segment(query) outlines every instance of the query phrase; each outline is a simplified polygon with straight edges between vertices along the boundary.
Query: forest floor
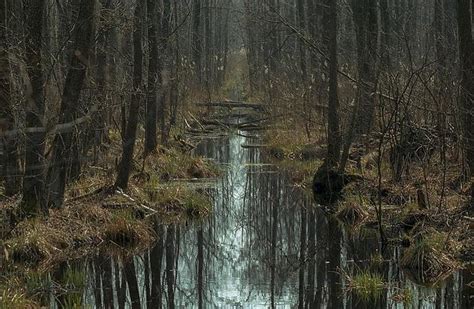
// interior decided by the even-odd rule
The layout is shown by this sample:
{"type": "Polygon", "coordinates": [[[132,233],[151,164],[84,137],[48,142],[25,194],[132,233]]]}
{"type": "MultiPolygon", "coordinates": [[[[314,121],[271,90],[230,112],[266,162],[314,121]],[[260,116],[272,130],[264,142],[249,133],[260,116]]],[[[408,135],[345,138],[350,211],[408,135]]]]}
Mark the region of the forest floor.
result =
{"type": "MultiPolygon", "coordinates": [[[[379,174],[376,162],[377,146],[375,141],[368,138],[366,143],[353,146],[351,150],[347,170],[350,174],[361,176],[359,180],[344,187],[342,198],[334,205],[325,208],[336,215],[348,228],[351,233],[356,235],[366,228],[378,229],[377,209],[381,208],[383,230],[389,244],[400,245],[404,248],[401,262],[403,267],[412,270],[421,281],[436,282],[456,269],[473,266],[474,258],[474,219],[467,209],[470,202],[470,183],[460,181],[459,177],[461,168],[451,155],[447,160],[445,177],[443,181],[442,166],[438,157],[434,155],[429,162],[424,164],[414,163],[410,164],[410,175],[405,175],[400,182],[394,182],[387,154],[382,154],[381,181],[379,186],[379,174]]],[[[307,130],[293,125],[289,126],[275,118],[265,136],[263,150],[268,160],[287,173],[295,185],[304,189],[311,193],[312,180],[316,170],[322,165],[326,152],[323,138],[316,136],[308,137],[307,130]]],[[[297,120],[289,123],[302,123],[297,120]]]]}
{"type": "MultiPolygon", "coordinates": [[[[35,292],[27,290],[29,281],[35,273],[47,271],[62,262],[76,259],[98,253],[117,254],[131,256],[149,247],[154,241],[156,237],[155,229],[158,223],[180,223],[205,217],[211,210],[211,201],[208,193],[213,184],[215,178],[220,172],[214,164],[191,154],[191,143],[180,139],[174,139],[168,148],[160,148],[145,158],[139,155],[142,151],[142,139],[137,143],[135,160],[128,190],[124,192],[120,190],[111,190],[115,176],[114,156],[120,153],[120,138],[112,133],[110,142],[104,151],[110,160],[99,160],[104,163],[88,165],[74,183],[68,187],[63,209],[50,209],[49,216],[22,221],[11,230],[4,232],[0,241],[0,266],[2,273],[0,280],[0,289],[4,295],[0,295],[0,308],[6,308],[13,303],[2,303],[8,299],[18,306],[28,305],[35,306],[30,300],[35,292]]],[[[13,213],[20,203],[21,195],[13,198],[2,197],[0,209],[4,214],[13,213]]]]}

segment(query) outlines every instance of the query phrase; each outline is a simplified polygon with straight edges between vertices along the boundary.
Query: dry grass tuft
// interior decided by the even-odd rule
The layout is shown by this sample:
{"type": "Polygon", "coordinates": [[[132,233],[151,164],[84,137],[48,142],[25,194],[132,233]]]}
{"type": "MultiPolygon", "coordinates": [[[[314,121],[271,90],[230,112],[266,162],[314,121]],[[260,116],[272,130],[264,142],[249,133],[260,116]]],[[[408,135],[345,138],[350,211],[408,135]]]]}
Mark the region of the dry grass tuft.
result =
{"type": "Polygon", "coordinates": [[[401,266],[410,271],[416,281],[424,283],[436,283],[442,279],[460,266],[456,261],[454,257],[461,247],[457,242],[449,238],[448,234],[436,231],[430,228],[417,235],[408,248],[403,253],[401,260],[401,266]]]}
{"type": "Polygon", "coordinates": [[[339,209],[336,215],[340,220],[351,225],[354,225],[363,221],[370,216],[369,215],[369,214],[365,208],[358,203],[346,203],[348,202],[340,204],[340,205],[339,209]]]}
{"type": "Polygon", "coordinates": [[[39,266],[44,269],[58,262],[87,255],[99,249],[100,246],[108,241],[116,241],[118,237],[111,237],[121,231],[125,238],[133,240],[133,242],[115,242],[122,245],[150,243],[153,239],[153,233],[144,220],[135,219],[125,220],[121,210],[105,209],[99,204],[68,205],[64,209],[52,210],[48,218],[39,218],[21,222],[15,227],[10,238],[5,241],[5,247],[14,261],[39,266]]]}

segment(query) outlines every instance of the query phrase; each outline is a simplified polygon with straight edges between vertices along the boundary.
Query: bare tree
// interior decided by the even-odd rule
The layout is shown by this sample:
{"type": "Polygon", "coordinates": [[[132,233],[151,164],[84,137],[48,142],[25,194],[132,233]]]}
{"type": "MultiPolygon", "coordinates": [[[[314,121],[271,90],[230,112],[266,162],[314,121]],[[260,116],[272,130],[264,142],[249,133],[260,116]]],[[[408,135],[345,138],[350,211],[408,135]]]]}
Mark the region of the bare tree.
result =
{"type": "MultiPolygon", "coordinates": [[[[59,123],[68,123],[73,121],[78,115],[78,110],[81,91],[89,64],[91,51],[95,32],[94,23],[94,17],[96,2],[95,0],[81,0],[75,36],[75,43],[69,69],[67,74],[60,108],[59,123]]],[[[47,177],[48,194],[47,203],[49,207],[61,207],[63,203],[65,190],[66,186],[68,169],[72,163],[74,136],[73,131],[69,130],[56,135],[53,144],[53,148],[52,163],[49,169],[47,177]]]]}
{"type": "Polygon", "coordinates": [[[202,78],[202,62],[201,58],[202,54],[202,41],[201,34],[202,36],[201,29],[201,0],[194,0],[193,3],[193,17],[192,40],[192,56],[195,68],[196,79],[200,82],[202,78]]]}
{"type": "Polygon", "coordinates": [[[469,171],[469,175],[474,175],[474,45],[472,33],[472,2],[468,0],[458,0],[458,21],[459,43],[461,70],[461,74],[462,78],[461,83],[460,106],[463,118],[464,134],[464,143],[469,171]]]}
{"type": "MultiPolygon", "coordinates": [[[[26,21],[26,47],[25,60],[30,81],[30,85],[27,95],[26,122],[26,127],[37,128],[44,128],[44,116],[45,106],[43,89],[44,85],[44,80],[42,66],[42,58],[43,14],[45,7],[45,0],[30,0],[25,3],[26,21]]],[[[20,217],[33,215],[40,213],[42,207],[44,184],[43,180],[45,141],[45,133],[42,129],[37,132],[28,132],[26,137],[25,173],[23,181],[23,198],[20,210],[20,217]]]]}
{"type": "Polygon", "coordinates": [[[149,51],[148,70],[147,102],[146,100],[146,115],[145,138],[145,155],[156,149],[157,143],[157,84],[159,80],[159,73],[158,63],[159,59],[158,50],[157,24],[158,22],[156,17],[158,13],[156,7],[156,2],[153,0],[148,0],[147,5],[148,40],[149,51]]]}
{"type": "MultiPolygon", "coordinates": [[[[10,1],[0,1],[0,12],[2,12],[2,16],[0,16],[0,127],[0,131],[12,130],[15,125],[15,118],[13,112],[11,90],[11,73],[8,49],[7,38],[8,20],[12,13],[10,5],[10,1]]],[[[18,155],[16,139],[13,137],[4,136],[0,142],[0,150],[3,146],[2,171],[0,171],[3,177],[5,185],[5,195],[12,196],[19,192],[20,188],[20,168],[18,159],[18,155]]]]}
{"type": "Polygon", "coordinates": [[[134,49],[133,90],[130,104],[129,113],[123,144],[122,157],[119,164],[118,173],[115,183],[115,187],[123,189],[127,188],[133,161],[133,157],[135,146],[138,123],[138,116],[142,98],[143,87],[142,78],[143,65],[142,46],[142,19],[143,9],[146,3],[145,0],[138,0],[135,8],[134,19],[133,45],[134,49]]]}
{"type": "Polygon", "coordinates": [[[377,43],[378,33],[377,0],[352,0],[351,5],[352,5],[353,17],[356,31],[357,51],[357,68],[359,81],[357,98],[359,107],[357,110],[356,131],[359,134],[365,134],[369,133],[373,125],[373,121],[375,110],[375,95],[377,84],[377,58],[378,54],[377,50],[378,42],[377,43]]]}
{"type": "Polygon", "coordinates": [[[325,9],[323,17],[323,27],[325,28],[323,32],[323,40],[325,49],[330,58],[328,71],[329,73],[328,110],[328,150],[326,162],[330,168],[339,162],[341,143],[339,123],[339,109],[338,86],[338,67],[337,44],[337,0],[326,0],[324,3],[325,9]]]}
{"type": "Polygon", "coordinates": [[[472,182],[472,178],[474,174],[474,47],[472,27],[472,20],[473,12],[472,1],[466,0],[458,0],[458,23],[459,43],[461,70],[461,77],[462,75],[460,94],[460,107],[462,112],[463,124],[464,144],[469,175],[471,179],[471,195],[470,210],[474,210],[474,182],[472,182]]]}

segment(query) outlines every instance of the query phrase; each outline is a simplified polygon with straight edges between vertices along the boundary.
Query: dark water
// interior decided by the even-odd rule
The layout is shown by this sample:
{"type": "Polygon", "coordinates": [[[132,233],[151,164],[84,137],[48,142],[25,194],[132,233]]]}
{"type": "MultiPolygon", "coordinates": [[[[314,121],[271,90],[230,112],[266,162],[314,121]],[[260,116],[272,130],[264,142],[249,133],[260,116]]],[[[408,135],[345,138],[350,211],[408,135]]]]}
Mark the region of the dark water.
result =
{"type": "MultiPolygon", "coordinates": [[[[226,166],[226,171],[211,192],[214,199],[214,211],[210,217],[201,222],[178,226],[163,226],[156,228],[161,240],[151,250],[130,260],[100,257],[77,264],[63,266],[67,268],[79,268],[84,274],[85,287],[76,292],[77,301],[88,307],[105,308],[189,308],[474,308],[473,290],[466,285],[474,279],[468,270],[456,272],[444,282],[431,288],[415,284],[398,266],[400,248],[391,248],[380,265],[370,266],[369,260],[380,253],[375,231],[367,230],[352,233],[335,220],[326,216],[315,207],[310,196],[291,186],[287,179],[272,166],[263,164],[258,149],[244,149],[240,146],[250,141],[236,133],[228,137],[206,140],[199,147],[197,152],[226,166]],[[339,271],[351,272],[369,268],[380,273],[388,284],[377,299],[365,300],[346,290],[346,280],[339,271]],[[411,296],[404,303],[393,300],[403,289],[411,296]]],[[[56,295],[51,297],[53,307],[68,297],[56,295]]]]}

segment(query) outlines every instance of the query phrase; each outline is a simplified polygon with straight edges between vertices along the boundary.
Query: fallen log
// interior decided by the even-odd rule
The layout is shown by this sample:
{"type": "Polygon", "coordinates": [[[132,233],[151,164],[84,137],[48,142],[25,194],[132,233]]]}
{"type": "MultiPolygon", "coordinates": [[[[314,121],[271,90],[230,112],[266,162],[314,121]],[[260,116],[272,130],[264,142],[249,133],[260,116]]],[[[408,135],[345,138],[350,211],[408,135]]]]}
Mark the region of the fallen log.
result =
{"type": "Polygon", "coordinates": [[[258,103],[243,102],[237,101],[222,101],[220,102],[204,102],[196,103],[197,106],[217,107],[232,108],[250,108],[259,110],[263,110],[265,105],[258,103]]]}

